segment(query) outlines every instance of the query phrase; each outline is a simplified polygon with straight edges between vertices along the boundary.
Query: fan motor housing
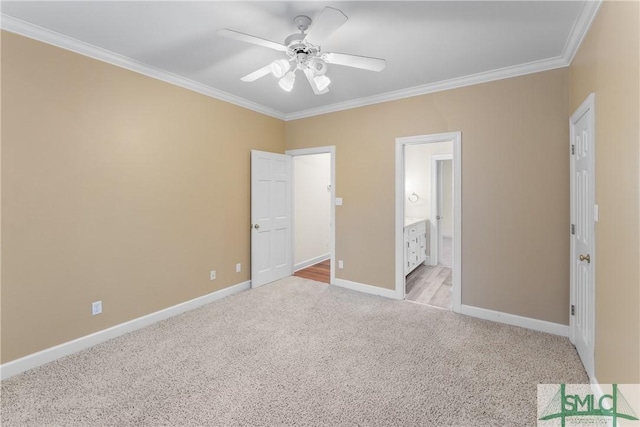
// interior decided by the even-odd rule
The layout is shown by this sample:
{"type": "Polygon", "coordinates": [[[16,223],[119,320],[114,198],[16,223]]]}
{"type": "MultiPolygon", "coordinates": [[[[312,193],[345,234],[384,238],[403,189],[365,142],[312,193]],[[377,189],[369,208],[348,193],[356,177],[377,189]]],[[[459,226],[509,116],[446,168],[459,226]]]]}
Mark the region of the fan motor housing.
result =
{"type": "Polygon", "coordinates": [[[306,36],[304,33],[298,33],[288,36],[285,40],[285,44],[288,48],[287,53],[291,58],[295,58],[298,63],[306,62],[309,57],[313,57],[317,56],[319,52],[318,48],[305,42],[304,40],[306,36]]]}
{"type": "Polygon", "coordinates": [[[297,28],[302,32],[306,31],[313,21],[308,16],[302,15],[298,16],[294,18],[294,23],[296,27],[297,28]]]}

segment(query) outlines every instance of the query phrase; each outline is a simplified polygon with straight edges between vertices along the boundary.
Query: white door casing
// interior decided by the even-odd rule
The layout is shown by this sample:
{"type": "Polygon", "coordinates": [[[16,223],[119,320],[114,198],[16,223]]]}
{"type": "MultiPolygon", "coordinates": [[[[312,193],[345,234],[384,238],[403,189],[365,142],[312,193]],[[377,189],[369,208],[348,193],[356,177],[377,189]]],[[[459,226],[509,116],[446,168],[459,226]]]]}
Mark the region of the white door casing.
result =
{"type": "Polygon", "coordinates": [[[291,246],[292,226],[291,179],[292,173],[291,156],[280,154],[251,150],[251,283],[253,288],[260,286],[291,275],[292,271],[292,257],[291,246]]]}
{"type": "Polygon", "coordinates": [[[595,223],[594,219],[595,201],[595,130],[594,122],[595,114],[594,107],[595,95],[591,93],[583,103],[570,118],[570,189],[571,197],[570,272],[570,338],[575,347],[590,378],[594,378],[595,316],[595,223]]]}
{"type": "MultiPolygon", "coordinates": [[[[331,254],[330,263],[330,284],[335,284],[335,278],[335,223],[335,155],[336,151],[335,146],[324,146],[322,147],[318,147],[303,149],[287,150],[285,154],[292,156],[300,156],[327,153],[331,155],[330,166],[330,186],[331,214],[330,233],[330,250],[331,254]]],[[[292,261],[292,265],[296,265],[293,259],[294,255],[294,237],[292,232],[292,249],[291,253],[292,261]]],[[[294,217],[293,213],[292,214],[292,226],[294,217]]],[[[292,184],[294,178],[292,174],[292,184]]],[[[293,203],[292,205],[292,212],[293,212],[293,203]]]]}
{"type": "Polygon", "coordinates": [[[453,282],[451,299],[453,312],[461,312],[462,292],[462,192],[462,132],[449,132],[445,133],[396,138],[395,155],[395,256],[395,292],[396,298],[401,300],[405,298],[405,285],[404,264],[405,252],[404,248],[405,198],[405,169],[404,154],[405,146],[415,144],[431,143],[453,141],[453,147],[453,243],[453,282]]]}

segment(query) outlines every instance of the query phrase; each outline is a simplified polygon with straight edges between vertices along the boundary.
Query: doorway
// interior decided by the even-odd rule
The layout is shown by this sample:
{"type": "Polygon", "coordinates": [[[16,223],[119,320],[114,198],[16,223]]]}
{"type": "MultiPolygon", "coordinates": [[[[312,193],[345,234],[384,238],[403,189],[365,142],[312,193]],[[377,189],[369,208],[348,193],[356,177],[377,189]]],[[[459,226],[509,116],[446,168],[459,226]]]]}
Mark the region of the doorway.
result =
{"type": "MultiPolygon", "coordinates": [[[[434,267],[443,270],[441,262],[446,248],[441,237],[447,237],[444,221],[444,216],[449,216],[451,236],[450,287],[450,309],[460,313],[461,305],[461,244],[462,240],[461,219],[461,132],[456,132],[399,138],[396,139],[396,194],[395,198],[396,212],[395,237],[396,257],[396,283],[395,290],[397,299],[407,299],[407,278],[412,278],[411,273],[419,270],[426,271],[423,267],[434,267]],[[429,157],[422,156],[417,160],[423,169],[422,174],[416,172],[416,159],[410,153],[427,152],[434,150],[438,146],[443,151],[430,152],[429,157]],[[445,191],[447,170],[449,170],[451,189],[448,196],[445,191]],[[451,213],[446,213],[444,206],[449,196],[453,207],[451,213]],[[425,242],[424,255],[420,244],[422,235],[425,242]],[[441,220],[436,219],[439,208],[441,220]],[[427,178],[422,178],[426,171],[427,178]],[[435,164],[432,171],[431,163],[435,164]],[[434,244],[436,249],[431,249],[434,244]],[[448,146],[448,152],[444,147],[448,146]]],[[[446,274],[431,270],[429,274],[433,275],[446,274]]]]}
{"type": "Polygon", "coordinates": [[[595,258],[596,254],[595,225],[597,218],[597,207],[595,203],[595,143],[594,120],[595,96],[592,92],[570,118],[570,217],[571,222],[570,259],[570,341],[574,344],[589,377],[593,379],[594,373],[595,329],[595,258]]]}
{"type": "Polygon", "coordinates": [[[293,207],[292,262],[294,275],[331,284],[335,278],[335,264],[334,260],[335,246],[334,226],[335,222],[334,190],[335,182],[335,146],[286,151],[286,154],[292,156],[293,186],[293,207]]]}

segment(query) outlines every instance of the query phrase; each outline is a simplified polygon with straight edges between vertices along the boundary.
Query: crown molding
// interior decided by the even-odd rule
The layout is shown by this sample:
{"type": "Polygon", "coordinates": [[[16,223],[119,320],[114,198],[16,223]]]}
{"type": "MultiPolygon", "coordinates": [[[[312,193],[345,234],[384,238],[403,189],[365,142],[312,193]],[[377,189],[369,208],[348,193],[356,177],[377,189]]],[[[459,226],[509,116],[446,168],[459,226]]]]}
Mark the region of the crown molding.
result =
{"type": "Polygon", "coordinates": [[[5,14],[1,14],[0,29],[14,33],[52,45],[123,68],[199,93],[223,101],[269,116],[282,120],[286,119],[285,115],[279,111],[216,89],[175,74],[113,52],[98,47],[30,23],[5,14]]]}
{"type": "Polygon", "coordinates": [[[567,64],[571,64],[573,59],[592,24],[602,4],[602,0],[587,0],[583,5],[581,11],[574,24],[563,51],[562,57],[566,60],[567,64]]]}
{"type": "Polygon", "coordinates": [[[0,28],[18,34],[99,60],[191,90],[195,92],[282,120],[289,121],[381,103],[437,92],[555,69],[569,66],[600,8],[603,0],[587,0],[583,5],[568,37],[561,56],[479,73],[472,75],[441,81],[324,106],[290,113],[285,113],[213,88],[183,77],[61,34],[7,15],[2,14],[0,28]]]}
{"type": "Polygon", "coordinates": [[[285,121],[295,120],[350,109],[386,102],[453,89],[519,76],[565,67],[569,65],[562,56],[553,58],[475,74],[471,75],[427,84],[348,101],[287,114],[285,117],[285,121]]]}
{"type": "Polygon", "coordinates": [[[565,67],[570,65],[600,8],[603,0],[587,0],[583,5],[579,14],[574,23],[561,56],[547,59],[489,71],[467,76],[436,82],[349,101],[287,114],[285,116],[286,121],[294,120],[386,102],[442,91],[514,77],[565,67]]]}

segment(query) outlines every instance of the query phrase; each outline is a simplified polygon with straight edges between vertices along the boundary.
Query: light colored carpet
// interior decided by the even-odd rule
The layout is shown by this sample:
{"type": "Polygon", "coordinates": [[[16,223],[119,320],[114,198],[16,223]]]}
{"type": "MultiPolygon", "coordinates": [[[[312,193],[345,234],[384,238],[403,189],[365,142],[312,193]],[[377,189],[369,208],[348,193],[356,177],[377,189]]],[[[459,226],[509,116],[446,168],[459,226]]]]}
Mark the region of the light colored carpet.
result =
{"type": "Polygon", "coordinates": [[[536,384],[541,383],[583,383],[588,381],[576,353],[566,338],[484,321],[407,302],[389,300],[298,278],[291,278],[232,296],[3,381],[1,388],[2,426],[65,426],[310,425],[532,426],[536,423],[536,384]]]}

